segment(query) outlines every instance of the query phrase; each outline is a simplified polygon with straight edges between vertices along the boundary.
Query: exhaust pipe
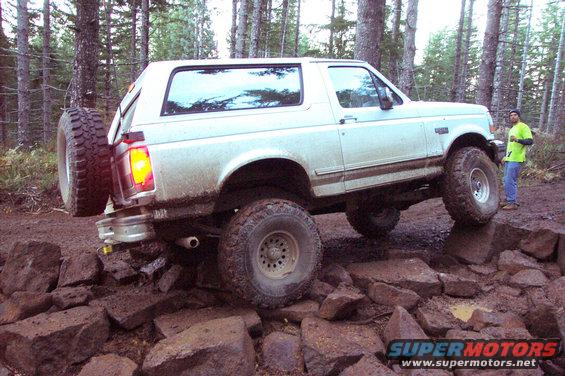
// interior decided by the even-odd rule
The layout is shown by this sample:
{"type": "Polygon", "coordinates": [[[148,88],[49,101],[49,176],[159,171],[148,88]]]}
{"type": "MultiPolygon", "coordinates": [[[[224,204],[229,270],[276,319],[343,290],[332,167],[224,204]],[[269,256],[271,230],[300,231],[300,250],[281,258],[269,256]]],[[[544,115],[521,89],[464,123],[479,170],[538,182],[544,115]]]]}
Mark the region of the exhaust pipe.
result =
{"type": "Polygon", "coordinates": [[[198,238],[194,236],[178,239],[176,240],[176,244],[183,247],[187,249],[192,249],[197,248],[200,244],[200,242],[198,238]]]}

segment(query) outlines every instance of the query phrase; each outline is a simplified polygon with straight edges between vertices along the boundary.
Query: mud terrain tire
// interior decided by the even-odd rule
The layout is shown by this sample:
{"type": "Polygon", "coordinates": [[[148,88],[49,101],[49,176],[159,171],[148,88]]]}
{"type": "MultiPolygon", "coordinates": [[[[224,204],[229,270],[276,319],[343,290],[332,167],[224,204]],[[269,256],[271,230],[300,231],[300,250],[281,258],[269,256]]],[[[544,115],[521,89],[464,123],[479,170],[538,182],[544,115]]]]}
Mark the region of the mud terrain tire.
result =
{"type": "Polygon", "coordinates": [[[448,158],[442,185],[444,204],[452,219],[461,224],[470,225],[481,225],[487,223],[497,212],[499,205],[499,193],[497,173],[495,165],[483,151],[475,147],[465,147],[458,150],[448,158]]]}
{"type": "Polygon", "coordinates": [[[271,308],[287,305],[303,296],[309,290],[321,267],[322,247],[318,230],[312,217],[296,203],[281,199],[263,199],[250,204],[241,209],[231,218],[220,239],[218,259],[220,274],[224,282],[240,297],[260,307],[271,308]]]}
{"type": "Polygon", "coordinates": [[[398,223],[400,218],[400,211],[393,207],[377,209],[376,211],[370,207],[360,207],[352,209],[347,208],[346,215],[348,221],[355,231],[368,238],[374,239],[383,237],[393,230],[398,223]]]}
{"type": "Polygon", "coordinates": [[[101,214],[104,210],[110,193],[111,184],[110,153],[105,129],[100,116],[96,110],[87,108],[71,108],[64,112],[59,121],[57,135],[57,149],[59,184],[61,195],[66,209],[72,216],[83,217],[101,214]]]}

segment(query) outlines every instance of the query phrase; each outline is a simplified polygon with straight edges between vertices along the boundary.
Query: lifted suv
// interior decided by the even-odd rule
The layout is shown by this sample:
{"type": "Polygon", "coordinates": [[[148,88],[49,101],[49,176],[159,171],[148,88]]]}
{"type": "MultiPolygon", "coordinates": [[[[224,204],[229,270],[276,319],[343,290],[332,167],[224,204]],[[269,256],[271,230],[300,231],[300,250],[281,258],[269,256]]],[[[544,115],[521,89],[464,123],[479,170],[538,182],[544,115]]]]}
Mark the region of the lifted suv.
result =
{"type": "Polygon", "coordinates": [[[155,62],[149,65],[129,90],[119,106],[108,133],[93,109],[79,108],[66,110],[59,123],[58,138],[60,190],[68,211],[75,216],[98,215],[104,211],[106,218],[97,222],[100,238],[109,244],[132,243],[156,239],[175,242],[188,248],[197,246],[199,236],[220,236],[218,261],[222,278],[243,298],[263,307],[281,306],[301,297],[309,288],[320,267],[323,247],[312,214],[346,212],[351,226],[362,235],[375,238],[392,230],[399,220],[400,211],[429,198],[442,196],[449,214],[458,222],[475,225],[488,222],[498,210],[499,197],[495,163],[503,152],[502,143],[494,140],[492,119],[483,105],[413,102],[371,66],[361,60],[294,59],[256,59],[155,62]]]}

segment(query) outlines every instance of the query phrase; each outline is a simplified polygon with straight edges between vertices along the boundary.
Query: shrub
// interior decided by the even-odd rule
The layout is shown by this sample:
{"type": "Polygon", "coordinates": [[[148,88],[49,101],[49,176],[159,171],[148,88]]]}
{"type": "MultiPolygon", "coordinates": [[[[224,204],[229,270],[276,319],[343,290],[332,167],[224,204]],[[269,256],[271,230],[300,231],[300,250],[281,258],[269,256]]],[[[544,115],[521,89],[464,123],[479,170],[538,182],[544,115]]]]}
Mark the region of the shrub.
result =
{"type": "Polygon", "coordinates": [[[57,157],[55,152],[49,151],[42,148],[37,148],[30,151],[23,151],[16,149],[8,149],[0,154],[0,190],[6,191],[12,193],[25,193],[31,191],[42,193],[48,191],[53,191],[57,186],[58,181],[57,168],[57,157]]]}

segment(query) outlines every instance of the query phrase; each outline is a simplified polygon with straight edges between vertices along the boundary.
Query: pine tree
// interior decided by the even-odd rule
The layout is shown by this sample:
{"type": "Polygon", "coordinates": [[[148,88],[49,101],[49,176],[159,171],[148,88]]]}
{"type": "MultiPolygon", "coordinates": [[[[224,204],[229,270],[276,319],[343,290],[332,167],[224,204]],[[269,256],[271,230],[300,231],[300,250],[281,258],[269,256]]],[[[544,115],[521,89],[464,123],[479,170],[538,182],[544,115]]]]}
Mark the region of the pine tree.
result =
{"type": "Polygon", "coordinates": [[[399,87],[406,95],[410,96],[414,83],[414,72],[415,42],[415,37],[417,21],[418,0],[409,0],[407,8],[406,24],[404,49],[399,87]]]}
{"type": "Polygon", "coordinates": [[[51,139],[52,132],[51,117],[51,111],[52,105],[51,101],[50,78],[50,56],[51,52],[50,47],[51,41],[50,8],[50,4],[49,0],[44,0],[43,7],[43,40],[42,63],[42,77],[43,85],[42,83],[43,99],[43,143],[48,144],[51,139]]]}
{"type": "Polygon", "coordinates": [[[355,48],[354,57],[357,59],[366,61],[374,67],[380,70],[381,56],[381,44],[384,32],[385,16],[385,0],[358,0],[358,16],[356,30],[355,48]]]}
{"type": "Polygon", "coordinates": [[[18,51],[17,60],[18,92],[18,145],[28,149],[32,145],[30,123],[30,112],[31,108],[30,97],[30,71],[29,48],[29,21],[27,0],[17,0],[17,47],[18,51]]]}
{"type": "Polygon", "coordinates": [[[487,21],[483,45],[483,50],[479,72],[479,80],[476,98],[477,103],[490,108],[492,97],[494,72],[496,64],[496,53],[498,44],[500,19],[502,8],[502,0],[489,0],[488,7],[487,21]]]}

